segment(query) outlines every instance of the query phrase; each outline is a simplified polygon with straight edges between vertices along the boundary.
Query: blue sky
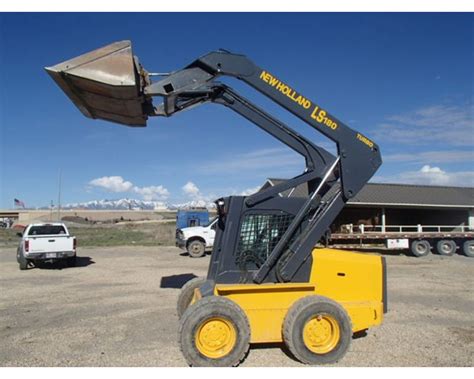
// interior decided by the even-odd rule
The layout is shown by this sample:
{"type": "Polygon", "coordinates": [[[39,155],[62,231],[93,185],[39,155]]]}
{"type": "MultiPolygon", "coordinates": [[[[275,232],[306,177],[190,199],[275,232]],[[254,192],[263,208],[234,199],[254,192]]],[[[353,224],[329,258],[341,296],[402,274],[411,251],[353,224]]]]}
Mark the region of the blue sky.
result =
{"type": "MultiPolygon", "coordinates": [[[[474,186],[473,53],[473,14],[389,13],[385,14],[303,13],[288,14],[242,13],[233,14],[205,13],[0,14],[0,128],[0,208],[11,208],[15,197],[32,207],[47,205],[57,198],[58,171],[62,169],[62,198],[64,203],[104,199],[132,198],[157,200],[175,203],[247,192],[262,184],[267,177],[289,177],[300,173],[304,166],[300,157],[243,119],[218,105],[206,105],[172,117],[150,119],[147,128],[135,129],[85,118],[42,69],[49,66],[118,40],[132,39],[134,52],[149,71],[169,71],[182,68],[200,55],[219,48],[245,54],[260,66],[268,70],[354,128],[374,139],[381,147],[384,163],[372,181],[474,186]]],[[[293,117],[237,82],[229,80],[244,94],[307,136],[331,149],[331,143],[293,117]]]]}

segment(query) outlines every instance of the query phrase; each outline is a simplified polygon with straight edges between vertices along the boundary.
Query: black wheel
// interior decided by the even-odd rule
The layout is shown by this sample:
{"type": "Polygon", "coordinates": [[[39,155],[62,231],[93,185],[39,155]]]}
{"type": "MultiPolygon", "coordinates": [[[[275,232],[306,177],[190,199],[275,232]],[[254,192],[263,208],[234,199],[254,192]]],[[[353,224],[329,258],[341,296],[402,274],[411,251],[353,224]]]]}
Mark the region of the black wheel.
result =
{"type": "Polygon", "coordinates": [[[431,247],[428,241],[424,240],[413,240],[411,244],[411,253],[416,257],[421,257],[429,255],[430,251],[431,251],[431,247]]]}
{"type": "Polygon", "coordinates": [[[283,335],[285,343],[293,355],[302,362],[307,364],[314,365],[334,363],[343,357],[349,348],[352,337],[352,328],[350,319],[347,313],[342,306],[330,299],[320,296],[308,296],[296,301],[289,310],[285,318],[283,326],[283,335]]]}
{"type": "Polygon", "coordinates": [[[474,257],[474,240],[466,240],[463,244],[463,254],[468,257],[474,257]]]}
{"type": "Polygon", "coordinates": [[[187,308],[180,320],[179,333],[180,348],[189,366],[219,367],[237,366],[244,358],[249,349],[250,337],[250,329],[247,317],[241,308],[234,302],[224,297],[210,296],[201,299],[187,308]]]}
{"type": "Polygon", "coordinates": [[[180,296],[179,294],[177,305],[177,309],[178,317],[181,318],[181,317],[190,304],[194,294],[194,290],[206,281],[206,277],[198,277],[194,278],[186,283],[184,285],[181,289],[180,296]]]}
{"type": "Polygon", "coordinates": [[[450,256],[454,255],[454,252],[455,254],[457,248],[456,243],[452,240],[441,240],[437,242],[436,246],[436,250],[439,255],[450,256]]]}
{"type": "Polygon", "coordinates": [[[67,265],[70,267],[75,267],[76,265],[76,256],[72,256],[74,257],[68,257],[67,260],[67,265]]]}
{"type": "Polygon", "coordinates": [[[19,269],[22,270],[26,270],[28,267],[28,261],[24,256],[21,250],[17,250],[17,261],[19,265],[19,269]]]}
{"type": "Polygon", "coordinates": [[[190,256],[194,258],[198,258],[204,256],[205,254],[205,245],[202,241],[198,240],[194,240],[189,243],[187,247],[187,250],[190,256]]]}

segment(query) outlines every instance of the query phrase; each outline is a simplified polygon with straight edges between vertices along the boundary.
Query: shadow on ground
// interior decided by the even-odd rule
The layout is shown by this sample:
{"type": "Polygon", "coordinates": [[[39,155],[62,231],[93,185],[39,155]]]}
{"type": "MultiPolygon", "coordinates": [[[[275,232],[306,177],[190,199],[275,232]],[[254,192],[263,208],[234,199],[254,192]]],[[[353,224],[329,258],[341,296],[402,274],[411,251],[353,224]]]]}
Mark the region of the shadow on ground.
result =
{"type": "MultiPolygon", "coordinates": [[[[179,254],[181,256],[185,256],[190,257],[189,253],[186,251],[184,251],[179,254]]],[[[204,255],[201,258],[208,256],[210,256],[212,253],[212,251],[206,251],[204,255]]],[[[195,259],[199,259],[197,258],[192,258],[195,259]]]]}
{"type": "Polygon", "coordinates": [[[185,283],[197,277],[196,275],[189,273],[184,274],[174,275],[163,277],[161,279],[160,288],[172,288],[179,289],[183,287],[185,283]]]}
{"type": "Polygon", "coordinates": [[[85,256],[76,256],[76,260],[74,265],[68,265],[67,260],[60,260],[52,262],[44,261],[39,261],[32,264],[34,268],[50,270],[59,270],[69,268],[73,268],[86,267],[92,264],[95,264],[91,257],[85,256]]]}

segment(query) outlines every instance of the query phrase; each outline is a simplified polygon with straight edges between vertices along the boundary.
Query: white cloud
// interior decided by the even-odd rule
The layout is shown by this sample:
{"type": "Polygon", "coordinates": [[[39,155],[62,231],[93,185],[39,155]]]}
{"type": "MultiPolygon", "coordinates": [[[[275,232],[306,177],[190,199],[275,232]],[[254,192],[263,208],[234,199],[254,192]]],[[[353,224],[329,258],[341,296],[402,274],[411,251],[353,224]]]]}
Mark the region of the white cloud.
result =
{"type": "Polygon", "coordinates": [[[378,176],[374,177],[373,182],[387,182],[413,184],[437,185],[446,186],[474,186],[474,171],[464,171],[448,172],[436,166],[423,165],[420,170],[414,171],[405,171],[395,175],[389,176],[378,176]]]}
{"type": "Polygon", "coordinates": [[[201,196],[199,188],[193,183],[194,182],[189,181],[182,187],[183,192],[188,196],[195,198],[197,198],[201,196]]]}
{"type": "Polygon", "coordinates": [[[399,143],[415,145],[435,143],[442,143],[448,146],[474,146],[474,108],[473,104],[466,104],[464,105],[437,105],[423,108],[402,114],[388,117],[386,122],[379,125],[374,135],[378,140],[393,143],[399,143]]]}
{"type": "Polygon", "coordinates": [[[89,182],[89,186],[96,187],[100,188],[109,192],[117,193],[126,192],[134,192],[142,196],[144,200],[148,201],[155,200],[163,200],[169,197],[169,192],[166,188],[161,185],[157,186],[152,186],[142,187],[134,186],[132,182],[124,180],[121,176],[106,176],[94,179],[89,182]]]}
{"type": "Polygon", "coordinates": [[[137,187],[135,186],[133,189],[134,192],[140,194],[143,198],[143,199],[147,201],[158,200],[163,200],[169,197],[169,192],[166,188],[161,185],[157,186],[137,187]]]}
{"type": "Polygon", "coordinates": [[[97,178],[90,181],[89,185],[102,188],[109,192],[127,192],[131,190],[134,185],[130,182],[125,180],[120,176],[104,176],[106,177],[97,178]]]}

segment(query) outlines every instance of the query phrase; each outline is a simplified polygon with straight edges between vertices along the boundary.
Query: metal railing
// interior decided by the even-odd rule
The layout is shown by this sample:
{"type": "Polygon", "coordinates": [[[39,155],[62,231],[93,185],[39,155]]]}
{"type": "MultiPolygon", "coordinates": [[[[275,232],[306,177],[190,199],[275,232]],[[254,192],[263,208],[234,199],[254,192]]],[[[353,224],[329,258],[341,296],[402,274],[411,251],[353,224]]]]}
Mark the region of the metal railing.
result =
{"type": "Polygon", "coordinates": [[[460,232],[462,233],[474,231],[474,227],[467,225],[423,225],[419,224],[415,225],[369,225],[359,224],[361,225],[346,224],[341,227],[341,233],[358,233],[362,234],[379,233],[427,233],[456,232],[460,232]]]}

